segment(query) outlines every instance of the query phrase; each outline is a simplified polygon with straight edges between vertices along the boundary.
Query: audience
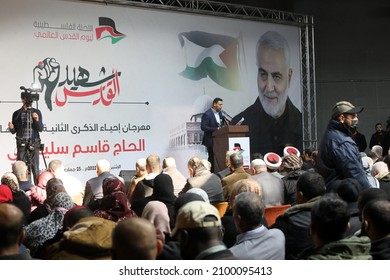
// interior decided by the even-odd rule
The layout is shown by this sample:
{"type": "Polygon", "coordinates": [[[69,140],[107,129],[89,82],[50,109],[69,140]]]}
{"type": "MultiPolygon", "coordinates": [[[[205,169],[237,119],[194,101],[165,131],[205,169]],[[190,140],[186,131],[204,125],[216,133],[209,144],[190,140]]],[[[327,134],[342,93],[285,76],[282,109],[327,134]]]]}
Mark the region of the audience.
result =
{"type": "Polygon", "coordinates": [[[222,183],[223,193],[225,201],[230,201],[230,197],[234,183],[242,179],[246,179],[250,178],[250,176],[243,168],[243,157],[241,153],[233,153],[230,157],[230,168],[232,171],[232,173],[221,179],[222,183]]]}
{"type": "Polygon", "coordinates": [[[136,217],[136,218],[129,219],[119,222],[112,232],[112,260],[155,260],[162,249],[162,242],[157,237],[155,228],[152,223],[145,219],[136,217]]]}
{"type": "Polygon", "coordinates": [[[65,171],[65,168],[61,160],[55,159],[53,159],[55,160],[50,161],[48,167],[53,174],[55,178],[57,178],[61,180],[66,191],[76,205],[82,205],[83,201],[84,191],[84,187],[79,179],[65,171]]]}
{"type": "Polygon", "coordinates": [[[156,229],[157,238],[160,239],[165,244],[166,236],[170,236],[171,230],[170,223],[170,219],[167,206],[161,201],[156,200],[148,202],[143,210],[141,217],[146,219],[154,225],[156,229]]]}
{"type": "Polygon", "coordinates": [[[390,196],[390,173],[387,164],[381,161],[377,161],[379,162],[374,163],[371,173],[379,182],[379,188],[383,190],[387,193],[388,196],[390,196]]]}
{"type": "Polygon", "coordinates": [[[125,187],[123,183],[119,178],[109,177],[103,180],[103,197],[100,204],[98,209],[93,212],[95,216],[110,220],[116,222],[132,217],[136,216],[136,213],[130,208],[130,204],[125,193],[125,187]]]}
{"type": "Polygon", "coordinates": [[[147,174],[146,165],[146,160],[145,158],[141,158],[136,161],[135,169],[136,173],[134,177],[132,178],[128,192],[128,194],[127,195],[130,202],[131,204],[133,200],[133,195],[136,185],[146,177],[148,173],[147,174]]]}
{"type": "Polygon", "coordinates": [[[263,198],[265,206],[269,206],[284,205],[284,184],[282,180],[268,172],[266,164],[262,159],[256,159],[251,162],[251,167],[253,175],[252,174],[251,178],[257,181],[261,185],[263,193],[263,198]]]}
{"type": "Polygon", "coordinates": [[[303,162],[301,157],[295,154],[289,154],[283,157],[282,163],[282,167],[286,174],[282,179],[284,186],[284,204],[288,204],[295,205],[297,197],[296,185],[297,181],[302,174],[307,172],[301,169],[303,162]]]}
{"type": "Polygon", "coordinates": [[[339,195],[325,195],[326,189],[323,177],[314,171],[316,150],[311,157],[314,168],[310,165],[309,149],[304,159],[310,172],[301,171],[302,159],[298,154],[285,154],[283,159],[270,151],[261,159],[256,157],[251,163],[251,169],[247,173],[243,168],[242,155],[233,151],[228,151],[226,176],[220,174],[223,179],[210,172],[210,163],[202,158],[192,157],[187,163],[190,178],[178,177],[175,159],[169,156],[164,158],[162,169],[158,155],[152,154],[145,160],[141,158],[136,162],[137,175],[131,183],[127,193],[123,182],[110,172],[110,163],[104,159],[97,162],[97,176],[85,182],[85,190],[76,191],[78,183],[71,183],[60,160],[51,161],[48,169],[40,174],[39,184],[35,186],[29,183],[27,168],[24,162],[15,162],[12,167],[13,173],[5,172],[1,179],[0,192],[0,259],[53,259],[57,260],[142,259],[174,260],[193,259],[371,259],[389,259],[389,232],[387,228],[389,203],[388,184],[389,170],[386,163],[379,160],[373,166],[371,157],[361,154],[361,161],[371,188],[365,190],[352,178],[340,180],[333,190],[339,195]],[[264,206],[291,203],[292,207],[276,219],[275,224],[269,228],[264,218],[264,206]],[[218,210],[212,205],[227,200],[229,205],[224,217],[220,218],[218,210]],[[276,171],[283,169],[284,179],[279,179],[282,175],[276,171]],[[25,231],[20,229],[20,219],[25,226],[25,231]],[[85,206],[80,206],[80,198],[85,206]],[[69,183],[64,184],[62,178],[69,183]],[[73,200],[68,192],[72,192],[73,200]]]}
{"type": "Polygon", "coordinates": [[[45,254],[45,259],[58,260],[94,260],[111,259],[111,251],[112,247],[111,234],[116,225],[115,222],[99,217],[95,217],[92,211],[88,208],[81,206],[76,206],[67,211],[64,217],[63,226],[64,231],[60,240],[47,247],[45,254]]]}
{"type": "Polygon", "coordinates": [[[193,201],[186,204],[180,208],[177,214],[175,226],[170,236],[176,237],[179,242],[182,258],[188,260],[211,260],[236,259],[232,253],[225,246],[222,241],[223,231],[221,227],[221,222],[218,210],[213,206],[208,203],[201,201],[193,201]]]}
{"type": "Polygon", "coordinates": [[[96,168],[97,177],[94,177],[88,180],[86,183],[84,191],[84,196],[82,205],[87,206],[93,210],[95,210],[98,203],[95,203],[96,206],[93,206],[94,202],[100,201],[103,196],[103,187],[102,185],[105,178],[112,177],[117,177],[110,173],[111,169],[111,165],[109,161],[104,159],[97,161],[96,168]]]}
{"type": "Polygon", "coordinates": [[[348,208],[347,203],[336,195],[332,194],[328,194],[324,196],[313,205],[311,212],[311,217],[310,232],[316,249],[306,251],[302,256],[303,259],[320,260],[368,260],[372,259],[370,252],[371,243],[369,237],[360,237],[354,236],[346,239],[346,234],[349,224],[350,214],[348,208]]]}
{"type": "Polygon", "coordinates": [[[42,258],[45,247],[45,243],[47,242],[56,236],[58,232],[62,230],[63,226],[63,221],[65,213],[74,206],[74,204],[70,196],[65,192],[60,192],[53,198],[52,205],[52,211],[48,215],[44,217],[34,221],[25,227],[26,233],[26,238],[24,242],[25,246],[30,249],[32,257],[42,258]]]}
{"type": "Polygon", "coordinates": [[[19,186],[17,178],[14,174],[10,172],[5,172],[1,179],[1,184],[9,187],[12,193],[13,200],[13,204],[16,206],[23,212],[24,216],[24,223],[26,222],[31,210],[31,203],[29,198],[26,193],[22,190],[19,189],[19,186]]]}
{"type": "Polygon", "coordinates": [[[9,202],[13,203],[13,197],[11,189],[8,186],[4,185],[0,185],[0,203],[9,202]]]}
{"type": "Polygon", "coordinates": [[[61,192],[65,192],[66,194],[66,191],[61,180],[57,178],[52,178],[47,182],[46,189],[46,196],[47,196],[43,204],[35,208],[30,214],[28,218],[27,223],[30,223],[46,216],[54,210],[53,202],[54,198],[57,194],[61,192]]]}
{"type": "Polygon", "coordinates": [[[369,201],[366,205],[363,210],[362,216],[363,226],[365,229],[366,235],[370,238],[371,242],[371,246],[370,253],[374,260],[390,260],[390,201],[382,198],[369,201]]]}
{"type": "Polygon", "coordinates": [[[380,199],[388,199],[390,198],[384,190],[376,188],[370,188],[364,190],[360,192],[358,198],[358,202],[359,218],[362,223],[360,231],[356,232],[355,235],[358,236],[364,236],[366,235],[365,228],[363,225],[362,219],[363,215],[363,210],[367,203],[371,201],[371,200],[380,199]]]}
{"type": "Polygon", "coordinates": [[[349,228],[347,231],[346,236],[351,236],[355,234],[361,227],[361,223],[359,217],[359,212],[357,203],[359,194],[363,189],[360,184],[356,179],[348,178],[341,181],[337,189],[337,193],[339,197],[347,203],[348,209],[350,213],[349,228]]]}
{"type": "Polygon", "coordinates": [[[210,203],[216,203],[224,201],[223,194],[222,185],[221,181],[219,177],[213,173],[209,171],[206,165],[208,162],[197,157],[193,157],[188,161],[187,165],[190,177],[182,190],[179,194],[179,196],[184,193],[185,193],[190,189],[196,188],[200,188],[204,190],[207,194],[210,203]]]}
{"type": "Polygon", "coordinates": [[[23,242],[25,238],[25,232],[23,228],[24,219],[25,219],[24,215],[20,209],[14,205],[10,203],[0,203],[0,260],[28,260],[32,259],[32,258],[28,251],[20,252],[23,242]]]}
{"type": "Polygon", "coordinates": [[[305,250],[314,246],[313,242],[310,236],[310,228],[311,210],[315,202],[319,200],[320,198],[326,191],[325,182],[322,176],[315,172],[306,172],[300,176],[296,184],[297,198],[297,203],[293,206],[285,211],[282,215],[277,218],[271,228],[279,228],[284,234],[286,239],[285,248],[285,259],[298,259],[299,255],[305,250]]]}
{"type": "Polygon", "coordinates": [[[284,260],[285,256],[285,238],[283,232],[278,229],[267,229],[262,223],[262,219],[264,212],[264,206],[260,196],[251,192],[244,192],[235,196],[233,208],[233,216],[236,227],[240,233],[237,237],[236,243],[228,249],[239,259],[272,260],[284,260]]]}
{"type": "MultiPolygon", "coordinates": [[[[250,179],[244,179],[240,180],[233,185],[229,207],[224,215],[221,219],[224,230],[223,241],[226,246],[230,247],[234,245],[236,241],[236,238],[239,233],[235,225],[233,214],[233,208],[235,197],[239,194],[243,192],[251,192],[257,194],[262,200],[262,188],[256,180],[250,179]]],[[[262,223],[263,225],[268,226],[263,216],[262,223]]]]}
{"type": "Polygon", "coordinates": [[[178,170],[176,166],[176,162],[174,158],[170,156],[163,158],[163,164],[162,169],[163,167],[163,172],[171,176],[173,182],[174,188],[174,192],[175,196],[179,196],[178,195],[183,188],[186,183],[186,177],[178,170]]]}
{"type": "Polygon", "coordinates": [[[138,200],[142,200],[146,197],[151,196],[152,192],[153,192],[154,182],[155,177],[161,173],[161,169],[160,158],[158,155],[152,154],[147,157],[146,162],[146,171],[147,173],[145,177],[137,183],[131,195],[131,204],[133,205],[134,202],[138,200]]]}
{"type": "Polygon", "coordinates": [[[12,165],[12,172],[14,173],[18,180],[19,186],[20,189],[26,192],[30,191],[33,185],[30,183],[29,178],[28,168],[25,162],[20,160],[16,161],[12,165]]]}

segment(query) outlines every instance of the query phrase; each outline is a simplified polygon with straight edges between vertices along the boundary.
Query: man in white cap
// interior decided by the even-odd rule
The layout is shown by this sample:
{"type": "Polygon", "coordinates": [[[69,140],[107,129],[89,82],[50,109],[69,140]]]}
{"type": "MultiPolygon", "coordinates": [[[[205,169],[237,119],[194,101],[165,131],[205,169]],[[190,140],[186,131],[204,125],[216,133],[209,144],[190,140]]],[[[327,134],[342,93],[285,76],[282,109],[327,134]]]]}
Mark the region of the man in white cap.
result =
{"type": "Polygon", "coordinates": [[[264,155],[264,161],[267,167],[268,172],[269,172],[273,175],[281,179],[282,178],[285,176],[281,174],[278,171],[279,167],[280,167],[282,162],[282,158],[277,154],[273,152],[270,152],[264,155]]]}
{"type": "Polygon", "coordinates": [[[206,260],[229,259],[236,259],[234,256],[226,247],[222,242],[223,234],[221,226],[221,221],[218,210],[210,204],[202,201],[193,201],[186,204],[179,209],[176,219],[175,227],[172,231],[171,235],[179,241],[182,258],[189,260],[206,260]]]}
{"type": "Polygon", "coordinates": [[[332,110],[331,117],[326,131],[321,142],[317,159],[317,164],[318,172],[324,177],[327,188],[327,192],[336,192],[338,184],[341,180],[348,178],[353,178],[357,179],[363,188],[368,188],[369,184],[364,171],[357,145],[351,137],[356,130],[358,123],[358,113],[363,112],[363,107],[356,107],[349,102],[345,101],[340,101],[335,104],[332,110]]]}

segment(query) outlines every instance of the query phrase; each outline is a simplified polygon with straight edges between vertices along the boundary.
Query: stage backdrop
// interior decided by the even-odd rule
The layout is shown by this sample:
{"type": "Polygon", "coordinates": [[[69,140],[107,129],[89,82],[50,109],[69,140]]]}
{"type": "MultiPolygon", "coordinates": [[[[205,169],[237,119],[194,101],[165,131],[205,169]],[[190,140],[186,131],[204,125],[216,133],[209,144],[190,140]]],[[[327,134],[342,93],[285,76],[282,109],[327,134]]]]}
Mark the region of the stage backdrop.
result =
{"type": "MultiPolygon", "coordinates": [[[[55,0],[15,0],[2,2],[0,12],[1,24],[0,35],[2,39],[0,56],[1,70],[0,112],[1,116],[0,174],[9,171],[16,157],[15,137],[8,130],[8,124],[14,111],[21,107],[19,86],[31,87],[34,82],[41,90],[38,101],[33,104],[42,111],[45,128],[41,135],[46,163],[55,158],[62,160],[67,170],[84,181],[96,175],[95,165],[98,160],[104,158],[111,162],[114,175],[125,169],[134,169],[136,160],[153,153],[163,157],[171,155],[176,158],[179,169],[187,176],[186,163],[191,156],[207,157],[204,147],[200,145],[202,135],[199,115],[209,108],[214,97],[221,97],[224,101],[224,110],[232,117],[254,102],[258,95],[255,50],[257,40],[265,32],[271,30],[277,31],[287,38],[291,48],[292,66],[294,73],[289,94],[297,108],[301,109],[301,81],[299,31],[297,27],[252,21],[141,8],[55,0]]],[[[46,167],[42,155],[40,169],[46,167]]]]}

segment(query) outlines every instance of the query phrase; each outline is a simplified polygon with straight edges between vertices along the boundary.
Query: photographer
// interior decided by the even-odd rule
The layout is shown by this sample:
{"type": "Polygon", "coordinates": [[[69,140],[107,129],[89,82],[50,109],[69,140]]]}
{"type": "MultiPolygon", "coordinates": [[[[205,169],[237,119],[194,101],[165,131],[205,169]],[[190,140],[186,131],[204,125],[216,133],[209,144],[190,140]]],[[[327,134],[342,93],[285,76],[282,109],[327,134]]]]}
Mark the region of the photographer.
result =
{"type": "Polygon", "coordinates": [[[36,183],[39,173],[39,161],[40,139],[39,132],[42,132],[43,129],[42,116],[41,112],[37,109],[32,108],[32,104],[34,100],[38,100],[37,94],[32,94],[30,90],[22,88],[25,90],[21,94],[21,99],[23,104],[21,108],[13,113],[12,121],[7,124],[12,135],[16,133],[17,155],[17,160],[21,160],[25,162],[34,177],[34,183],[36,183]]]}

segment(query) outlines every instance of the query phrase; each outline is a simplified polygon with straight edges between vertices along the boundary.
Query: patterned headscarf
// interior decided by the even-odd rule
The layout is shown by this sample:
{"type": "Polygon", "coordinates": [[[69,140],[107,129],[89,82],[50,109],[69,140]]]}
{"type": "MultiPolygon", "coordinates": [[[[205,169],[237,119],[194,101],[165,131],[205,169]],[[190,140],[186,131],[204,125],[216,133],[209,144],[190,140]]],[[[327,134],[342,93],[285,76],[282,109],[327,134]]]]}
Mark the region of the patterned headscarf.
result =
{"type": "Polygon", "coordinates": [[[170,219],[168,214],[168,210],[165,204],[159,201],[151,201],[146,204],[146,205],[142,213],[142,218],[144,218],[150,221],[155,226],[157,234],[157,237],[165,242],[165,237],[164,233],[171,233],[170,224],[169,225],[170,219]]]}
{"type": "Polygon", "coordinates": [[[47,182],[46,189],[46,199],[44,203],[45,206],[49,213],[52,211],[53,205],[53,200],[55,196],[59,193],[65,192],[66,194],[66,191],[61,180],[57,178],[52,178],[47,182]]]}
{"type": "Polygon", "coordinates": [[[46,241],[52,238],[56,235],[58,231],[62,230],[63,226],[63,220],[66,212],[74,206],[74,204],[71,198],[68,194],[64,192],[59,192],[54,198],[52,202],[52,212],[46,216],[31,223],[25,228],[27,234],[24,243],[28,248],[34,252],[36,249],[46,241]]]}
{"type": "Polygon", "coordinates": [[[12,192],[18,192],[19,190],[19,185],[17,177],[11,172],[5,172],[1,179],[1,184],[6,185],[10,188],[12,192]]]}
{"type": "Polygon", "coordinates": [[[117,178],[109,177],[103,180],[103,197],[99,209],[94,212],[95,216],[107,219],[116,222],[127,219],[129,217],[136,216],[135,212],[130,208],[130,204],[125,193],[125,187],[123,183],[117,178]]]}

